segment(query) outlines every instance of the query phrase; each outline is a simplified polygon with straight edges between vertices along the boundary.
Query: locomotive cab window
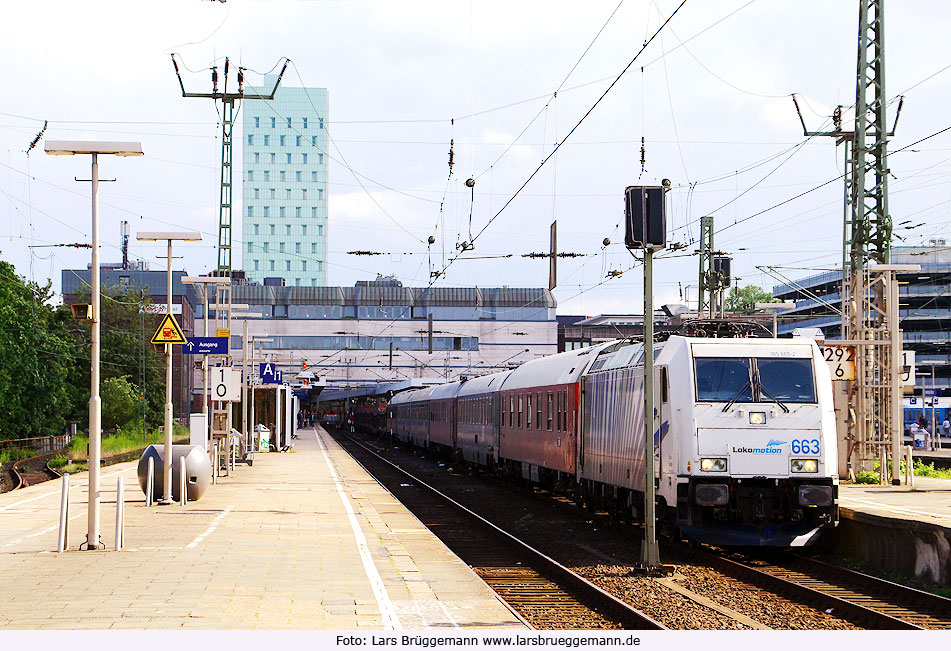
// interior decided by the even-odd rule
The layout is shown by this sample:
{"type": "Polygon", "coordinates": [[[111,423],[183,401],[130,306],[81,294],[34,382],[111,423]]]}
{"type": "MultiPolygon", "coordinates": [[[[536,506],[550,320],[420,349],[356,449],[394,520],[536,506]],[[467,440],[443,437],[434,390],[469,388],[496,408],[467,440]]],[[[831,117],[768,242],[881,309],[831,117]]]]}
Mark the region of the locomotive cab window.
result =
{"type": "Polygon", "coordinates": [[[696,393],[698,402],[728,402],[741,403],[778,401],[782,403],[816,403],[816,394],[812,362],[811,358],[764,357],[756,358],[705,358],[697,357],[695,361],[696,393]]]}
{"type": "Polygon", "coordinates": [[[697,397],[698,402],[753,402],[753,385],[750,360],[746,358],[711,358],[695,358],[695,370],[697,397]]]}
{"type": "Polygon", "coordinates": [[[756,358],[756,364],[760,386],[765,394],[762,399],[776,399],[786,403],[812,403],[816,402],[812,360],[808,358],[756,358]]]}

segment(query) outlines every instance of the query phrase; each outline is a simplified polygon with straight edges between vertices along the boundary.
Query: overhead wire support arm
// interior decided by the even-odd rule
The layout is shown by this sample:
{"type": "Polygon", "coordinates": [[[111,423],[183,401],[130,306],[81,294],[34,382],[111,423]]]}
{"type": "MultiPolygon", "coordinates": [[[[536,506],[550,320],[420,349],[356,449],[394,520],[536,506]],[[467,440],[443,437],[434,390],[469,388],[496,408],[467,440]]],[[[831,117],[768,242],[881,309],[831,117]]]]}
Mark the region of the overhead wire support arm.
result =
{"type": "Polygon", "coordinates": [[[63,243],[59,244],[31,245],[27,247],[31,249],[36,248],[48,248],[61,247],[80,248],[84,248],[91,249],[92,245],[89,243],[63,243]]]}
{"type": "Polygon", "coordinates": [[[899,101],[894,120],[892,128],[887,134],[890,137],[894,136],[903,104],[904,100],[904,95],[899,97],[899,101]]]}
{"type": "MultiPolygon", "coordinates": [[[[188,98],[199,98],[228,100],[241,99],[252,100],[250,99],[273,100],[291,59],[285,57],[283,66],[274,85],[268,94],[254,93],[244,93],[243,80],[245,67],[238,67],[238,78],[239,88],[238,92],[227,93],[228,74],[231,62],[226,57],[224,80],[224,88],[222,92],[217,91],[216,72],[213,74],[213,92],[207,93],[187,92],[181,76],[175,53],[171,55],[173,64],[182,92],[182,96],[188,98]]],[[[216,71],[216,67],[212,69],[216,71]]]]}
{"type": "Polygon", "coordinates": [[[841,105],[836,108],[832,118],[835,125],[835,129],[831,131],[810,131],[806,125],[805,121],[796,97],[794,92],[791,96],[803,129],[803,133],[805,137],[824,136],[850,137],[854,136],[854,132],[844,132],[841,128],[841,105]]]}
{"type": "Polygon", "coordinates": [[[237,92],[228,92],[228,83],[230,75],[230,58],[226,57],[223,69],[222,89],[219,93],[218,66],[212,66],[212,93],[196,93],[186,91],[174,52],[171,56],[174,68],[179,81],[183,97],[211,99],[222,103],[221,124],[222,134],[219,215],[218,248],[218,260],[217,269],[219,274],[230,277],[232,269],[232,222],[233,158],[232,159],[234,116],[235,104],[246,99],[273,100],[290,60],[285,57],[282,69],[269,94],[265,95],[255,92],[245,94],[244,75],[244,66],[237,66],[237,92]]]}
{"type": "Polygon", "coordinates": [[[806,295],[810,299],[815,301],[831,310],[837,315],[841,316],[843,313],[841,309],[832,303],[820,297],[819,295],[805,287],[800,283],[787,277],[778,271],[775,267],[767,265],[755,265],[757,269],[779,281],[784,283],[806,295]]]}

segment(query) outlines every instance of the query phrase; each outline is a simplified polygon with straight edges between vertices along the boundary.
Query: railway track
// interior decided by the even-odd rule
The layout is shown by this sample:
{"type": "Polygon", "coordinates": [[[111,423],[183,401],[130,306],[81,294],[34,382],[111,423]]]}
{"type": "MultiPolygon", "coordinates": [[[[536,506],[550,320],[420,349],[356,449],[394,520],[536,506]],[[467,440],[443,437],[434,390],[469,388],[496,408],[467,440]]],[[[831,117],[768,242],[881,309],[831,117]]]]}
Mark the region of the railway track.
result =
{"type": "Polygon", "coordinates": [[[61,477],[61,474],[50,468],[48,463],[57,452],[52,452],[25,459],[22,459],[13,464],[10,470],[13,477],[13,490],[30,486],[61,477]]]}
{"type": "Polygon", "coordinates": [[[881,630],[913,630],[922,629],[951,630],[951,599],[898,584],[824,562],[787,552],[776,552],[765,555],[753,555],[731,552],[714,553],[678,545],[667,545],[666,558],[687,558],[717,569],[725,574],[752,585],[813,606],[868,629],[881,630]]]}
{"type": "Polygon", "coordinates": [[[539,629],[608,629],[661,630],[665,627],[636,609],[609,594],[557,562],[495,526],[411,474],[393,464],[362,443],[338,432],[333,434],[336,440],[424,524],[479,575],[495,592],[532,626],[539,629]]]}

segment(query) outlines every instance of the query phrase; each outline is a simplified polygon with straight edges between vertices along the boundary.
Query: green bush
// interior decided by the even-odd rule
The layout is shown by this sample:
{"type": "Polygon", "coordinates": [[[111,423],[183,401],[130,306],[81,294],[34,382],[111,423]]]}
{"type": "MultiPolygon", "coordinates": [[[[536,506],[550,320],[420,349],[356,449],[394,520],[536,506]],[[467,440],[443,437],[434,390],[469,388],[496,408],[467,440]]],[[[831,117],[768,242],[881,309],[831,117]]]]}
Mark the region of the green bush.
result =
{"type": "Polygon", "coordinates": [[[25,448],[20,448],[16,447],[6,449],[0,452],[0,463],[11,463],[23,459],[29,458],[36,455],[35,451],[25,448]]]}
{"type": "Polygon", "coordinates": [[[879,484],[880,480],[879,473],[875,471],[864,471],[857,474],[855,478],[855,484],[879,484]]]}
{"type": "Polygon", "coordinates": [[[914,474],[918,477],[933,477],[947,479],[951,479],[951,470],[945,469],[936,469],[933,463],[925,464],[920,460],[915,460],[914,469],[914,474]]]}
{"type": "Polygon", "coordinates": [[[122,376],[105,379],[101,386],[102,410],[102,424],[105,429],[119,428],[135,420],[137,415],[138,389],[127,380],[128,376],[122,376]]]}
{"type": "Polygon", "coordinates": [[[63,454],[56,454],[49,462],[49,466],[54,469],[63,467],[68,463],[69,459],[63,454]]]}
{"type": "Polygon", "coordinates": [[[88,451],[88,437],[84,435],[75,435],[71,441],[69,447],[70,456],[73,458],[86,458],[88,451]]]}
{"type": "MultiPolygon", "coordinates": [[[[119,427],[115,434],[102,436],[100,455],[103,458],[142,449],[154,444],[160,445],[164,443],[164,435],[159,429],[144,433],[133,424],[126,427],[119,427]]],[[[88,458],[88,437],[77,435],[70,444],[70,457],[75,460],[84,460],[88,458]]],[[[189,430],[185,426],[173,424],[173,441],[179,442],[189,436],[189,430]]]]}

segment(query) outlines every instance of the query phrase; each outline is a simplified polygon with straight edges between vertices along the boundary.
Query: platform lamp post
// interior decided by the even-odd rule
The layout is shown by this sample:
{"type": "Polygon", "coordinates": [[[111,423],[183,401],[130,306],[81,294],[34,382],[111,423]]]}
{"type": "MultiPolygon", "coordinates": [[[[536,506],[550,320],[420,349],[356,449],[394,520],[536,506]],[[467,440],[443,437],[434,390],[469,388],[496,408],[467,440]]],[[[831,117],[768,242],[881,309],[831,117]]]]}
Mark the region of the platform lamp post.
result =
{"type": "Polygon", "coordinates": [[[263,314],[245,311],[246,305],[244,310],[236,308],[232,316],[242,319],[243,323],[242,352],[242,359],[244,370],[242,385],[242,432],[244,436],[246,446],[250,446],[254,437],[249,432],[248,425],[249,410],[248,407],[248,388],[250,381],[250,373],[251,367],[249,358],[248,331],[248,319],[263,318],[263,314]]]}
{"type": "Polygon", "coordinates": [[[88,455],[89,477],[88,524],[86,549],[97,549],[100,545],[100,508],[101,504],[100,487],[101,425],[100,374],[100,345],[101,339],[99,233],[98,191],[99,177],[98,158],[99,154],[122,156],[143,156],[142,145],[137,142],[57,141],[47,140],[45,144],[45,152],[50,155],[67,155],[90,154],[92,158],[91,167],[92,228],[91,235],[92,254],[91,269],[91,314],[86,316],[91,322],[91,375],[89,409],[89,444],[88,455]]]}
{"type": "MultiPolygon", "coordinates": [[[[224,311],[228,313],[227,321],[229,325],[229,336],[228,338],[229,352],[226,357],[226,361],[230,362],[232,356],[230,352],[230,326],[232,314],[239,310],[249,310],[249,304],[229,303],[224,304],[213,304],[209,306],[210,310],[216,313],[220,311],[224,311]]],[[[226,438],[227,443],[226,448],[226,458],[230,460],[232,452],[232,438],[229,430],[233,428],[233,409],[230,403],[227,408],[229,434],[226,438]]]]}
{"type": "Polygon", "coordinates": [[[795,301],[784,301],[782,302],[758,302],[754,303],[754,308],[757,310],[767,310],[772,311],[772,332],[773,338],[777,338],[777,331],[778,325],[777,312],[781,310],[790,310],[796,307],[795,301]]]}
{"type": "MultiPolygon", "coordinates": [[[[936,442],[940,442],[940,437],[937,433],[937,424],[935,414],[935,400],[937,392],[936,387],[935,368],[940,362],[931,361],[927,362],[919,361],[916,363],[925,367],[930,367],[930,373],[917,374],[924,378],[931,377],[931,410],[929,434],[925,438],[925,449],[930,451],[937,448],[936,442]]],[[[927,392],[922,381],[922,416],[925,416],[925,409],[927,405],[927,392]]]]}
{"type": "MultiPolygon", "coordinates": [[[[251,383],[253,371],[253,365],[258,359],[254,352],[254,343],[269,343],[273,342],[273,338],[269,338],[268,333],[250,334],[249,339],[250,360],[251,364],[249,374],[247,380],[249,385],[250,401],[250,427],[252,431],[255,426],[255,402],[254,387],[251,383]]],[[[253,443],[253,433],[252,435],[252,445],[253,443]]]]}
{"type": "MultiPolygon", "coordinates": [[[[172,345],[165,343],[166,369],[166,398],[164,414],[164,461],[163,476],[164,484],[163,497],[158,503],[164,505],[173,504],[172,497],[172,422],[173,418],[172,397],[172,345]]],[[[201,241],[201,234],[197,232],[141,232],[137,234],[137,241],[167,241],[167,314],[172,315],[172,241],[201,241]]]]}
{"type": "MultiPolygon", "coordinates": [[[[208,338],[209,310],[209,303],[208,299],[211,286],[231,283],[231,278],[224,276],[202,276],[196,277],[186,276],[181,279],[182,284],[195,285],[203,285],[203,336],[208,338]]],[[[203,357],[203,378],[202,409],[205,416],[205,439],[208,440],[208,430],[210,426],[209,401],[209,378],[208,357],[206,353],[203,357]]]]}

